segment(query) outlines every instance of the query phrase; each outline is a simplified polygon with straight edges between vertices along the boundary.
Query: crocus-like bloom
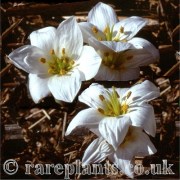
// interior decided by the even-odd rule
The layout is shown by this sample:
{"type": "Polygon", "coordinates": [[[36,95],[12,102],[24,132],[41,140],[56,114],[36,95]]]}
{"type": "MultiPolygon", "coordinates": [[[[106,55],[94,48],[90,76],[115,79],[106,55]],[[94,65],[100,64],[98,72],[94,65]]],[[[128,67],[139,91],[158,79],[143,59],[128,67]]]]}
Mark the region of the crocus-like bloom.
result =
{"type": "MultiPolygon", "coordinates": [[[[134,141],[140,144],[141,140],[139,137],[146,139],[147,147],[152,146],[146,135],[141,131],[144,130],[148,134],[154,137],[156,132],[156,125],[153,107],[147,102],[159,96],[159,89],[151,82],[146,80],[143,83],[135,85],[130,88],[117,88],[113,87],[109,89],[105,89],[102,85],[97,84],[93,84],[88,88],[79,96],[79,100],[84,103],[91,107],[90,108],[80,111],[73,119],[70,123],[65,134],[68,135],[74,130],[81,127],[86,127],[98,136],[103,138],[111,147],[115,153],[111,157],[113,161],[117,161],[116,156],[121,157],[123,156],[118,155],[119,151],[119,147],[124,147],[127,151],[126,147],[133,146],[131,143],[126,145],[125,141],[129,142],[134,141]],[[133,128],[130,128],[131,126],[140,129],[139,133],[136,138],[133,128]]],[[[134,147],[132,154],[130,150],[126,152],[131,154],[131,156],[128,156],[128,162],[136,153],[137,147],[134,147]]],[[[98,142],[94,141],[96,145],[100,146],[101,142],[97,140],[98,142]]],[[[109,156],[108,152],[113,152],[107,149],[107,153],[109,156]]],[[[88,158],[86,155],[84,159],[88,158]]],[[[139,151],[142,151],[141,147],[139,151]]],[[[102,148],[102,154],[104,152],[102,148]]],[[[91,161],[83,160],[85,161],[89,162],[91,161]]],[[[147,153],[147,148],[145,150],[147,153]]],[[[121,164],[118,166],[121,167],[121,164]]],[[[150,151],[148,148],[148,152],[150,151]]]]}
{"type": "Polygon", "coordinates": [[[119,139],[123,137],[117,135],[119,131],[123,130],[121,127],[123,124],[129,122],[125,119],[129,119],[132,125],[143,128],[146,133],[154,137],[156,132],[156,125],[153,107],[147,102],[159,96],[159,89],[150,81],[147,80],[143,82],[135,85],[130,88],[117,88],[113,87],[108,89],[104,88],[104,86],[94,83],[88,88],[82,92],[78,100],[90,106],[90,108],[80,111],[74,118],[70,123],[66,132],[66,135],[70,134],[72,130],[78,127],[84,126],[88,128],[93,132],[98,135],[102,135],[107,141],[110,144],[116,149],[119,143],[119,139]]]}
{"type": "Polygon", "coordinates": [[[99,2],[96,6],[92,8],[88,14],[88,17],[87,22],[83,22],[79,23],[80,26],[83,33],[84,40],[87,44],[90,37],[94,37],[100,41],[113,41],[117,42],[122,41],[127,41],[134,37],[139,31],[141,29],[147,24],[147,20],[143,18],[135,16],[119,21],[117,16],[113,8],[110,6],[101,2],[99,2]]]}
{"type": "Polygon", "coordinates": [[[124,127],[127,133],[125,135],[122,130],[121,136],[122,135],[123,136],[121,141],[116,151],[106,140],[101,137],[96,139],[89,145],[84,154],[82,161],[83,166],[92,163],[99,163],[106,159],[107,158],[119,169],[125,174],[133,179],[134,175],[134,157],[137,156],[147,156],[156,153],[156,149],[152,143],[147,135],[143,132],[141,128],[132,126],[126,126],[124,127]]]}
{"type": "Polygon", "coordinates": [[[147,65],[153,63],[159,59],[159,53],[157,49],[148,41],[142,38],[133,38],[139,31],[142,28],[147,24],[147,20],[143,18],[134,16],[123,20],[119,21],[114,9],[106,4],[99,2],[89,13],[87,22],[79,23],[81,29],[83,34],[84,41],[94,47],[100,55],[103,60],[100,68],[98,73],[94,78],[98,80],[121,81],[133,80],[138,78],[140,73],[139,67],[147,65]]]}
{"type": "Polygon", "coordinates": [[[60,100],[67,102],[72,102],[77,94],[81,86],[82,81],[89,80],[95,76],[100,66],[101,62],[101,58],[92,47],[88,46],[83,46],[83,39],[81,31],[74,17],[70,17],[70,18],[62,22],[57,29],[53,27],[48,27],[40,29],[31,33],[30,38],[31,45],[26,45],[19,48],[13,51],[9,56],[13,63],[18,67],[29,73],[29,90],[32,97],[35,103],[38,103],[40,99],[44,98],[51,92],[55,99],[60,100]]]}
{"type": "Polygon", "coordinates": [[[155,62],[159,59],[159,53],[157,49],[148,41],[144,39],[140,38],[134,38],[127,42],[117,42],[101,41],[101,42],[93,38],[89,38],[89,45],[90,45],[95,48],[98,53],[101,57],[102,58],[102,62],[99,70],[95,78],[97,80],[119,81],[126,81],[136,79],[138,79],[140,74],[140,68],[138,67],[145,66],[151,64],[155,62]]]}

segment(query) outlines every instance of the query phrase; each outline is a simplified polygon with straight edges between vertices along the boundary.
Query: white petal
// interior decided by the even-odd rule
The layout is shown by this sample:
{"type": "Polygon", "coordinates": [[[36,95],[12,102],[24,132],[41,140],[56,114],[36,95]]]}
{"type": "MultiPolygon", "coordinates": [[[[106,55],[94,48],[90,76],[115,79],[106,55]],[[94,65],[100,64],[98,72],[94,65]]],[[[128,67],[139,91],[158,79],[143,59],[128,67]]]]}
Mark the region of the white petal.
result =
{"type": "Polygon", "coordinates": [[[96,109],[90,108],[88,109],[86,109],[81,111],[73,118],[68,126],[68,127],[66,131],[66,135],[65,133],[66,136],[70,134],[72,131],[77,130],[77,129],[82,127],[87,128],[93,132],[95,132],[96,135],[100,136],[100,134],[98,130],[98,127],[99,123],[103,118],[103,117],[96,109]]]}
{"type": "Polygon", "coordinates": [[[160,92],[158,88],[151,82],[149,80],[145,80],[145,81],[139,84],[137,84],[133,86],[128,90],[131,91],[131,97],[128,99],[133,101],[131,102],[134,104],[139,104],[143,102],[144,101],[149,101],[158,97],[159,95],[160,97],[160,92]]]}
{"type": "Polygon", "coordinates": [[[155,60],[151,53],[146,49],[135,49],[133,50],[129,50],[124,53],[124,56],[125,60],[123,64],[121,65],[125,68],[134,68],[144,66],[151,64],[155,62],[155,60]],[[130,57],[132,58],[127,58],[130,57]]]}
{"type": "Polygon", "coordinates": [[[79,101],[80,101],[86,104],[91,107],[98,109],[98,108],[102,108],[104,107],[102,102],[99,97],[99,95],[103,95],[105,98],[107,95],[107,93],[105,88],[104,87],[104,86],[94,83],[89,87],[90,88],[85,89],[79,97],[79,101]]]}
{"type": "Polygon", "coordinates": [[[48,70],[48,68],[47,64],[44,64],[39,61],[40,58],[46,58],[46,54],[40,49],[34,46],[29,45],[25,45],[17,49],[10,53],[8,57],[12,60],[17,67],[20,68],[29,73],[36,74],[47,74],[48,70]]]}
{"type": "Polygon", "coordinates": [[[91,22],[89,23],[96,25],[102,32],[106,27],[108,24],[111,27],[116,23],[118,22],[118,19],[116,14],[113,8],[110,6],[101,2],[100,2],[92,9],[91,10],[88,15],[88,22],[91,22]]]}
{"type": "Polygon", "coordinates": [[[125,140],[120,146],[118,150],[119,152],[119,154],[123,154],[127,156],[130,159],[134,157],[135,156],[146,156],[151,155],[155,153],[156,153],[156,149],[150,140],[148,136],[144,133],[143,133],[141,128],[133,127],[133,126],[129,128],[129,133],[125,140]]]}
{"type": "Polygon", "coordinates": [[[135,177],[134,176],[133,168],[133,164],[134,164],[132,160],[128,154],[128,152],[124,153],[125,152],[121,153],[118,149],[116,152],[117,153],[112,154],[109,156],[108,157],[111,162],[113,162],[113,166],[114,164],[118,169],[122,170],[120,171],[122,172],[131,178],[135,177]]]}
{"type": "Polygon", "coordinates": [[[76,60],[79,56],[82,50],[83,44],[83,39],[82,34],[77,22],[76,21],[75,17],[70,17],[70,18],[62,22],[57,29],[57,39],[55,42],[55,53],[60,56],[61,56],[62,52],[62,49],[65,48],[65,53],[70,57],[75,59],[76,60]]]}
{"type": "Polygon", "coordinates": [[[130,43],[138,49],[142,48],[146,50],[151,54],[152,58],[152,60],[148,63],[154,63],[154,62],[159,60],[159,55],[160,57],[159,53],[159,50],[151,43],[145,39],[141,38],[136,38],[138,37],[134,38],[129,41],[128,42],[130,43]]]}
{"type": "Polygon", "coordinates": [[[106,157],[114,152],[113,148],[101,137],[102,138],[98,138],[93,141],[88,147],[85,152],[82,160],[82,164],[83,166],[87,165],[91,163],[99,163],[106,159],[106,157]]]}
{"type": "Polygon", "coordinates": [[[107,41],[99,41],[93,38],[90,38],[89,41],[89,45],[90,45],[96,49],[96,51],[100,51],[102,55],[106,52],[110,52],[114,53],[115,52],[119,52],[124,51],[131,48],[135,48],[131,45],[133,44],[121,42],[107,41]]]}
{"type": "Polygon", "coordinates": [[[130,118],[133,126],[142,127],[146,132],[147,133],[152,136],[155,137],[156,131],[156,123],[154,113],[153,107],[150,105],[146,103],[143,103],[141,106],[137,106],[133,108],[129,107],[130,111],[128,114],[128,115],[130,118]]]}
{"type": "Polygon", "coordinates": [[[107,66],[106,66],[102,64],[100,67],[100,68],[96,76],[95,77],[96,80],[101,80],[105,81],[103,80],[114,81],[127,81],[137,79],[139,78],[140,72],[139,68],[128,68],[122,69],[124,68],[117,70],[113,70],[107,66]]]}
{"type": "Polygon", "coordinates": [[[146,134],[142,132],[141,128],[130,127],[128,134],[128,136],[126,137],[124,142],[123,142],[115,153],[110,155],[108,158],[120,169],[128,176],[132,178],[134,177],[134,172],[133,174],[134,166],[134,156],[145,156],[154,154],[156,151],[156,149],[152,143],[149,138],[146,134]]]}
{"type": "Polygon", "coordinates": [[[31,45],[38,47],[48,53],[49,53],[49,52],[53,47],[54,42],[55,40],[56,32],[56,28],[52,27],[46,27],[41,29],[40,29],[36,31],[33,31],[30,35],[30,39],[31,45]]]}
{"type": "Polygon", "coordinates": [[[103,138],[111,145],[112,145],[115,150],[117,150],[118,146],[123,142],[124,138],[128,132],[129,126],[131,123],[129,119],[130,118],[126,116],[122,116],[120,117],[107,117],[102,120],[99,124],[99,130],[103,138]]]}
{"type": "Polygon", "coordinates": [[[80,72],[76,71],[77,72],[70,74],[72,75],[68,75],[60,76],[56,75],[51,77],[48,82],[48,86],[51,92],[55,98],[55,99],[60,100],[67,102],[72,102],[76,96],[79,90],[80,90],[81,84],[81,77],[80,72]]]}
{"type": "Polygon", "coordinates": [[[132,16],[132,17],[121,20],[119,23],[115,24],[114,29],[114,31],[118,32],[122,26],[124,29],[125,36],[122,38],[127,38],[127,40],[129,40],[136,35],[139,31],[141,29],[147,24],[147,20],[143,18],[135,16],[132,16]]]}
{"type": "Polygon", "coordinates": [[[43,98],[47,96],[50,92],[49,88],[48,87],[48,81],[49,77],[45,77],[39,76],[35,74],[29,74],[29,88],[30,94],[34,102],[37,103],[43,98]]]}
{"type": "Polygon", "coordinates": [[[99,39],[99,38],[103,40],[105,40],[105,36],[103,32],[99,30],[98,29],[96,26],[91,24],[92,23],[84,22],[80,22],[82,23],[78,23],[82,32],[84,42],[87,43],[88,43],[88,39],[93,37],[97,39],[99,39]],[[93,33],[93,28],[97,28],[98,32],[97,30],[97,33],[93,33]]]}
{"type": "Polygon", "coordinates": [[[85,79],[85,80],[89,80],[93,78],[97,73],[101,64],[101,58],[92,47],[88,46],[84,46],[81,55],[80,59],[78,59],[77,64],[79,64],[79,66],[77,68],[84,73],[85,79]]]}

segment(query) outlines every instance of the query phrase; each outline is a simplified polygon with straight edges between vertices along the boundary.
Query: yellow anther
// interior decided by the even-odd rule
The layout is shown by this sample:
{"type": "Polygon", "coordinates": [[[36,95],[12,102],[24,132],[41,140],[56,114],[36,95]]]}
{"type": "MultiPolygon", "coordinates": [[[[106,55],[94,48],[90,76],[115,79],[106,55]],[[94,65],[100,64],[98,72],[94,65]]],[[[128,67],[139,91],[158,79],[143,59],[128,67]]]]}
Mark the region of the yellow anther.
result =
{"type": "Polygon", "coordinates": [[[98,32],[98,30],[95,26],[93,27],[92,28],[93,33],[97,34],[98,32]]]}
{"type": "Polygon", "coordinates": [[[59,75],[60,74],[61,75],[65,75],[66,73],[67,72],[63,69],[60,69],[59,75]]]}
{"type": "Polygon", "coordinates": [[[65,55],[65,48],[62,48],[62,55],[65,55]]]}
{"type": "Polygon", "coordinates": [[[102,37],[98,37],[98,40],[101,41],[103,40],[102,37]]]}
{"type": "Polygon", "coordinates": [[[107,34],[108,32],[108,26],[104,29],[103,33],[104,31],[104,34],[107,34]]]}
{"type": "Polygon", "coordinates": [[[122,33],[123,35],[124,31],[124,27],[121,26],[120,29],[120,33],[122,33]]]}
{"type": "Polygon", "coordinates": [[[102,114],[104,114],[105,113],[103,109],[99,108],[98,107],[98,111],[102,114]]]}
{"type": "Polygon", "coordinates": [[[123,114],[126,114],[128,110],[129,106],[127,104],[123,104],[125,105],[122,105],[121,109],[123,114]]]}
{"type": "Polygon", "coordinates": [[[127,99],[131,96],[132,92],[130,91],[129,91],[126,97],[127,99]]]}
{"type": "Polygon", "coordinates": [[[50,55],[54,55],[55,54],[54,49],[51,49],[50,51],[50,55]]]}
{"type": "Polygon", "coordinates": [[[46,63],[46,59],[44,58],[40,58],[40,62],[42,63],[46,63]]]}
{"type": "Polygon", "coordinates": [[[102,101],[106,100],[105,99],[103,95],[99,95],[100,100],[102,101]]]}

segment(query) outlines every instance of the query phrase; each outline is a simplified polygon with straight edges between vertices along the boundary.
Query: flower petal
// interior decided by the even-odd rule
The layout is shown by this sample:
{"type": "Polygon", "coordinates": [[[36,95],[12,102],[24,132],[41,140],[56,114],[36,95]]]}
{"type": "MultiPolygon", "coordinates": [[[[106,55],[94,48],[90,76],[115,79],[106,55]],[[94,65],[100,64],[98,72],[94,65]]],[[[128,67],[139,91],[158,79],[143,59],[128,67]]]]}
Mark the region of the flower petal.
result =
{"type": "Polygon", "coordinates": [[[93,78],[97,73],[101,64],[101,58],[92,47],[88,46],[84,46],[82,52],[80,59],[78,59],[77,64],[79,63],[78,69],[82,72],[84,73],[85,79],[85,80],[89,80],[93,78]]]}
{"type": "Polygon", "coordinates": [[[128,131],[129,127],[129,126],[131,123],[129,117],[125,116],[120,116],[122,117],[107,117],[102,120],[99,124],[99,130],[103,138],[111,145],[112,145],[115,150],[117,150],[118,146],[122,143],[128,131]]]}
{"type": "Polygon", "coordinates": [[[151,82],[149,80],[145,80],[145,81],[139,84],[137,84],[133,86],[128,90],[131,91],[131,95],[129,99],[127,100],[131,103],[132,101],[132,104],[130,105],[136,104],[140,104],[145,101],[146,101],[146,102],[156,98],[160,96],[160,92],[158,88],[151,82]]]}
{"type": "Polygon", "coordinates": [[[34,74],[29,74],[29,88],[30,94],[34,102],[37,103],[43,98],[47,96],[50,92],[49,88],[48,87],[48,81],[49,77],[44,77],[34,74]]]}
{"type": "Polygon", "coordinates": [[[133,38],[129,41],[128,42],[132,44],[132,45],[138,49],[142,48],[146,50],[151,54],[152,58],[152,59],[149,63],[149,64],[151,63],[155,63],[153,62],[158,61],[160,55],[159,54],[159,50],[151,43],[145,39],[136,37],[137,38],[133,38]]]}
{"type": "Polygon", "coordinates": [[[82,34],[80,28],[77,23],[75,17],[70,17],[70,18],[62,22],[57,29],[57,39],[55,42],[55,53],[60,56],[61,56],[62,52],[62,49],[65,48],[65,51],[68,56],[76,60],[79,56],[81,53],[83,45],[83,39],[82,34]]]}
{"type": "Polygon", "coordinates": [[[106,157],[114,152],[113,148],[101,137],[102,138],[98,138],[93,141],[88,147],[85,152],[82,160],[82,164],[83,166],[87,165],[91,163],[99,163],[106,159],[106,157]]]}
{"type": "Polygon", "coordinates": [[[55,40],[56,32],[56,28],[52,27],[47,27],[40,29],[36,31],[33,31],[30,35],[30,39],[31,45],[35,46],[43,50],[48,53],[53,47],[54,42],[55,40]]]}
{"type": "Polygon", "coordinates": [[[114,27],[114,31],[118,32],[122,26],[124,28],[124,32],[125,34],[121,39],[127,38],[125,39],[129,40],[136,35],[139,31],[141,29],[147,24],[147,20],[143,18],[135,16],[133,16],[128,18],[127,18],[120,21],[121,22],[116,23],[114,27]]]}
{"type": "Polygon", "coordinates": [[[107,95],[107,93],[104,87],[105,86],[100,85],[96,83],[94,83],[90,85],[89,88],[85,89],[81,94],[79,97],[79,101],[80,101],[95,109],[102,108],[104,107],[102,102],[100,98],[99,99],[99,95],[103,95],[105,98],[107,95]]]}
{"type": "Polygon", "coordinates": [[[127,68],[123,69],[123,68],[118,70],[114,70],[110,68],[109,67],[102,64],[100,67],[100,68],[96,76],[95,77],[96,80],[101,80],[105,81],[103,80],[114,81],[127,81],[137,79],[139,78],[140,72],[139,68],[127,68]]]}
{"type": "Polygon", "coordinates": [[[155,61],[155,60],[150,52],[146,49],[134,49],[132,50],[133,49],[126,51],[124,54],[125,61],[124,62],[122,65],[124,68],[135,68],[148,65],[154,63],[155,61]]]}
{"type": "Polygon", "coordinates": [[[73,118],[68,126],[68,127],[65,134],[66,136],[70,134],[73,131],[78,129],[79,128],[83,127],[87,128],[93,132],[95,132],[96,135],[100,136],[100,134],[98,130],[98,127],[99,123],[103,118],[103,117],[96,109],[90,108],[88,109],[86,109],[81,111],[73,118]]]}
{"type": "Polygon", "coordinates": [[[104,31],[104,30],[109,24],[110,28],[116,23],[118,22],[118,19],[116,14],[113,8],[110,6],[101,2],[99,2],[93,9],[92,8],[88,14],[88,22],[90,22],[90,23],[95,25],[96,26],[102,31],[104,31]]]}
{"type": "Polygon", "coordinates": [[[129,111],[128,115],[130,118],[133,126],[142,127],[146,132],[147,133],[152,136],[155,137],[156,131],[156,123],[154,113],[153,107],[150,105],[146,103],[144,103],[140,106],[138,106],[131,108],[130,106],[130,113],[129,111]]]}
{"type": "Polygon", "coordinates": [[[99,41],[93,38],[90,38],[89,41],[89,45],[90,45],[96,49],[96,51],[100,51],[102,55],[107,52],[119,52],[124,51],[128,49],[133,48],[132,44],[128,43],[117,42],[111,41],[99,41]]]}
{"type": "Polygon", "coordinates": [[[133,169],[134,156],[145,156],[154,154],[156,151],[156,149],[150,140],[148,136],[144,133],[143,133],[141,128],[138,128],[130,126],[130,128],[128,132],[128,135],[115,153],[110,155],[108,158],[120,169],[127,175],[132,178],[133,178],[134,174],[133,173],[134,167],[133,169]]]}
{"type": "Polygon", "coordinates": [[[70,75],[59,76],[57,75],[51,77],[48,82],[48,86],[51,92],[55,98],[55,99],[60,100],[67,102],[72,102],[76,96],[79,90],[80,90],[81,84],[81,76],[80,72],[76,71],[77,72],[74,72],[70,75]]]}
{"type": "Polygon", "coordinates": [[[92,23],[85,22],[81,22],[79,23],[78,23],[82,32],[84,42],[87,43],[89,43],[88,39],[93,37],[97,39],[99,39],[99,38],[103,40],[105,40],[105,36],[104,33],[99,30],[98,29],[96,26],[91,24],[92,23]],[[97,32],[94,33],[93,30],[95,28],[97,28],[97,32]]]}
{"type": "Polygon", "coordinates": [[[129,157],[128,152],[126,153],[123,152],[122,154],[118,149],[116,152],[116,153],[109,155],[108,157],[111,162],[113,162],[113,166],[114,164],[118,169],[122,170],[120,171],[122,172],[131,178],[135,177],[134,176],[133,167],[133,163],[134,165],[132,158],[129,157]]]}
{"type": "Polygon", "coordinates": [[[34,46],[28,45],[26,45],[19,48],[18,48],[9,54],[9,56],[8,56],[17,67],[20,68],[29,73],[36,74],[47,74],[48,70],[48,67],[46,63],[44,64],[39,61],[40,58],[45,58],[46,60],[46,54],[40,49],[34,46]]]}

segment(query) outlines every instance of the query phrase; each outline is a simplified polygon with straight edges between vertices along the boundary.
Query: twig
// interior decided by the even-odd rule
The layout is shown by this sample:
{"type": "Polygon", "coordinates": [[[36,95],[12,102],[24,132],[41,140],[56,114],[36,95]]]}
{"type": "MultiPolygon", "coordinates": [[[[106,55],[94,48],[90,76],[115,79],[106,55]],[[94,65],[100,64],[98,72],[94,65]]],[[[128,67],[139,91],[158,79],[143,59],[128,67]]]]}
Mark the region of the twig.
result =
{"type": "Polygon", "coordinates": [[[2,39],[3,39],[14,29],[22,22],[24,18],[23,18],[19,20],[16,20],[18,21],[14,23],[2,33],[2,39]]]}
{"type": "Polygon", "coordinates": [[[19,82],[15,82],[13,83],[3,83],[2,86],[5,87],[15,87],[21,84],[19,82]]]}
{"type": "Polygon", "coordinates": [[[0,78],[4,76],[9,70],[12,66],[12,64],[9,64],[3,69],[2,70],[0,73],[0,78]]]}
{"type": "Polygon", "coordinates": [[[78,12],[76,11],[81,11],[85,12],[89,11],[91,7],[95,5],[98,2],[96,1],[87,1],[83,2],[65,3],[54,4],[56,5],[43,4],[31,5],[18,7],[12,8],[7,9],[5,15],[8,16],[19,16],[32,15],[43,14],[51,16],[52,15],[61,15],[65,16],[75,14],[78,12]]]}
{"type": "Polygon", "coordinates": [[[169,77],[170,76],[175,72],[177,71],[175,70],[178,70],[180,63],[180,61],[179,61],[169,69],[163,76],[169,77]]]}
{"type": "Polygon", "coordinates": [[[67,112],[64,112],[63,126],[62,131],[62,141],[64,141],[65,130],[67,121],[67,112]]]}

